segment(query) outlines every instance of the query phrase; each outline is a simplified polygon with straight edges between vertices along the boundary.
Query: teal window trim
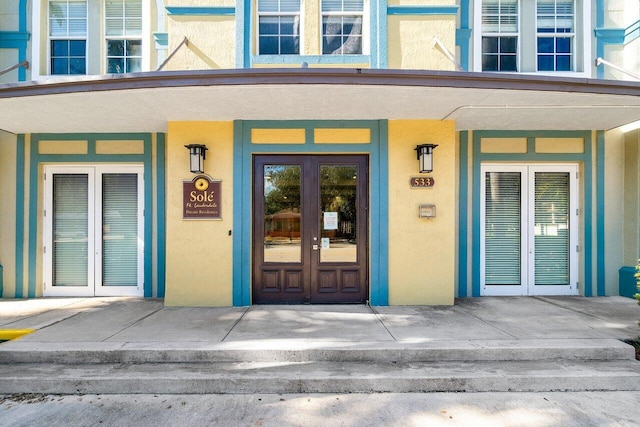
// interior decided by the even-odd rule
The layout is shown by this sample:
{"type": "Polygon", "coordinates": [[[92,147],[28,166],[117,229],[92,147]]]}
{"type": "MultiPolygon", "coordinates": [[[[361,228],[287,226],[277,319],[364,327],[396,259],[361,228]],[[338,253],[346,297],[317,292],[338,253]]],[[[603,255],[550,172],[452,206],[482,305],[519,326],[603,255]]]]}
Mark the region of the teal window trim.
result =
{"type": "Polygon", "coordinates": [[[458,6],[448,6],[426,5],[422,5],[418,6],[387,6],[387,15],[457,15],[459,8],[458,6]]]}
{"type": "Polygon", "coordinates": [[[177,16],[233,16],[236,12],[235,7],[209,7],[187,6],[182,7],[172,6],[166,6],[166,10],[168,15],[177,16]]]}
{"type": "MultiPolygon", "coordinates": [[[[591,297],[593,293],[593,206],[593,187],[598,184],[593,182],[592,159],[592,139],[590,131],[474,131],[473,136],[473,161],[472,230],[480,230],[481,222],[480,212],[481,200],[481,166],[483,162],[577,162],[584,165],[584,178],[580,180],[582,188],[584,213],[584,297],[591,297]],[[584,153],[568,154],[553,154],[535,153],[535,137],[582,138],[585,142],[584,153]],[[527,153],[513,154],[481,153],[481,138],[501,138],[525,137],[528,141],[528,148],[527,153]]],[[[472,239],[472,297],[481,297],[480,268],[480,251],[481,247],[479,232],[474,232],[472,239]]],[[[604,259],[602,263],[604,275],[604,259]]],[[[604,219],[602,223],[604,233],[604,219]]],[[[461,234],[460,239],[464,238],[461,234]]]]}
{"type": "Polygon", "coordinates": [[[279,64],[288,65],[295,64],[300,65],[304,63],[311,65],[321,64],[326,65],[337,64],[335,65],[354,64],[370,64],[372,58],[368,55],[253,55],[251,58],[252,64],[279,64]]]}
{"type": "Polygon", "coordinates": [[[25,192],[25,135],[20,133],[17,137],[16,172],[16,222],[15,226],[16,240],[15,244],[16,256],[15,266],[16,270],[15,277],[15,287],[14,298],[23,298],[24,294],[24,249],[25,233],[24,224],[25,192]]]}
{"type": "Polygon", "coordinates": [[[251,0],[240,0],[236,2],[236,56],[236,68],[251,68],[251,28],[253,28],[254,17],[253,16],[254,11],[251,0]]]}
{"type": "Polygon", "coordinates": [[[253,154],[318,154],[329,153],[333,154],[354,153],[369,154],[370,210],[370,232],[369,257],[370,279],[369,287],[371,305],[388,306],[388,136],[388,122],[367,120],[341,121],[316,121],[295,120],[291,121],[234,121],[234,210],[233,219],[235,231],[233,235],[233,306],[247,306],[251,304],[251,216],[245,212],[251,212],[252,200],[252,166],[253,154]],[[313,144],[314,129],[341,128],[345,129],[368,128],[371,132],[371,142],[367,144],[313,144]],[[250,137],[253,128],[266,129],[305,129],[306,139],[305,144],[251,144],[250,137]]]}
{"type": "Polygon", "coordinates": [[[43,163],[142,163],[144,167],[144,199],[145,203],[144,228],[144,297],[152,297],[152,259],[153,215],[152,204],[153,196],[152,167],[152,145],[150,133],[107,133],[69,134],[41,133],[31,135],[29,181],[29,199],[28,203],[29,229],[28,252],[29,263],[28,284],[28,297],[33,299],[36,295],[36,271],[38,239],[41,233],[38,233],[39,208],[38,210],[39,165],[43,163]],[[108,155],[96,154],[95,148],[97,140],[143,140],[144,154],[124,155],[108,155]],[[52,141],[67,141],[80,140],[88,142],[88,153],[84,155],[54,155],[50,154],[42,155],[38,153],[38,143],[43,140],[52,141]]]}
{"type": "Polygon", "coordinates": [[[458,238],[458,297],[465,298],[468,296],[468,209],[468,182],[469,178],[468,169],[469,164],[468,147],[469,131],[461,131],[459,137],[459,161],[460,173],[459,196],[459,216],[458,221],[459,225],[458,238]]]}
{"type": "Polygon", "coordinates": [[[156,46],[161,47],[168,47],[168,33],[166,32],[154,32],[153,35],[156,46]]]}

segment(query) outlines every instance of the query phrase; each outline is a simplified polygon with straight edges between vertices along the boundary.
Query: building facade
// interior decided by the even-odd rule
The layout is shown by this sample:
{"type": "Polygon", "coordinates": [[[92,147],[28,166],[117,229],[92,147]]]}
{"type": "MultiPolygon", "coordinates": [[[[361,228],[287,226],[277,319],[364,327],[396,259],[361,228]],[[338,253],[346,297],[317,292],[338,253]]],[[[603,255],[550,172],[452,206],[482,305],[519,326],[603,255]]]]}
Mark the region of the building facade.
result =
{"type": "Polygon", "coordinates": [[[640,86],[640,10],[637,1],[527,0],[8,0],[0,3],[0,292],[3,298],[54,296],[139,296],[164,298],[166,305],[221,306],[272,303],[370,303],[374,305],[451,305],[455,298],[497,295],[630,295],[634,292],[633,267],[640,256],[640,86]]]}

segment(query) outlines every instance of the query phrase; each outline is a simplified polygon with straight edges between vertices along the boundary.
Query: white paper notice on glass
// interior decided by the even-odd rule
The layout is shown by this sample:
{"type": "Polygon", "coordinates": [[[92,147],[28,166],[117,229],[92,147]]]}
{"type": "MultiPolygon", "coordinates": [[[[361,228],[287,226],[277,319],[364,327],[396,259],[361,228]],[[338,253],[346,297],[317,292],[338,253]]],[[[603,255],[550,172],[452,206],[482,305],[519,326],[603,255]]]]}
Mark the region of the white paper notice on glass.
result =
{"type": "Polygon", "coordinates": [[[330,249],[330,238],[321,238],[321,248],[324,249],[330,249]]]}
{"type": "Polygon", "coordinates": [[[337,230],[338,228],[338,213],[336,212],[324,212],[324,230],[337,230]]]}

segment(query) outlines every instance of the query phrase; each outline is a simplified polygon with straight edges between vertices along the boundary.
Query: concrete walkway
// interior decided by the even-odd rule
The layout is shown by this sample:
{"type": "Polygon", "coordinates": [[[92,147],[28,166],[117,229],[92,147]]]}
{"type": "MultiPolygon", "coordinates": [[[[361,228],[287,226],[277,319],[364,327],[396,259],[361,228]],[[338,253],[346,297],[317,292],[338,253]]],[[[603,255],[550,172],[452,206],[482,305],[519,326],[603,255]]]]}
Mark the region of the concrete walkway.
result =
{"type": "Polygon", "coordinates": [[[126,345],[159,346],[166,348],[203,348],[215,345],[230,349],[253,347],[287,349],[363,345],[443,345],[447,343],[493,343],[531,340],[551,342],[561,340],[634,339],[640,332],[637,321],[640,317],[640,309],[634,300],[622,297],[583,298],[579,297],[488,297],[457,300],[453,307],[370,307],[362,305],[306,305],[209,308],[180,308],[164,307],[162,300],[131,298],[45,298],[26,300],[0,300],[0,329],[35,329],[33,333],[1,345],[0,350],[42,348],[44,342],[47,348],[121,348],[126,345]]]}

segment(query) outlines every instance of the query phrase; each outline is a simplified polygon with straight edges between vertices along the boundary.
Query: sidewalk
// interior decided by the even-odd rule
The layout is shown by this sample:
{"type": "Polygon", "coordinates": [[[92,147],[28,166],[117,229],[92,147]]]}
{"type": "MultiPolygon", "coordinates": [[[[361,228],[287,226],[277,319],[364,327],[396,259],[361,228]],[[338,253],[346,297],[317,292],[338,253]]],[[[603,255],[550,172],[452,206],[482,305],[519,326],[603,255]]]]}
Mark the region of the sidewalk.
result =
{"type": "Polygon", "coordinates": [[[36,331],[21,338],[0,345],[0,351],[19,348],[36,350],[46,343],[47,348],[82,348],[105,349],[127,346],[177,348],[189,349],[218,347],[231,349],[252,347],[286,349],[321,348],[352,346],[420,346],[468,343],[472,344],[523,341],[544,341],[610,339],[635,339],[640,332],[636,322],[640,317],[640,309],[634,300],[622,297],[512,297],[490,298],[459,299],[453,307],[370,307],[362,305],[293,305],[211,308],[180,308],[164,307],[162,300],[131,298],[44,298],[28,300],[0,300],[0,329],[32,329],[36,331]]]}

